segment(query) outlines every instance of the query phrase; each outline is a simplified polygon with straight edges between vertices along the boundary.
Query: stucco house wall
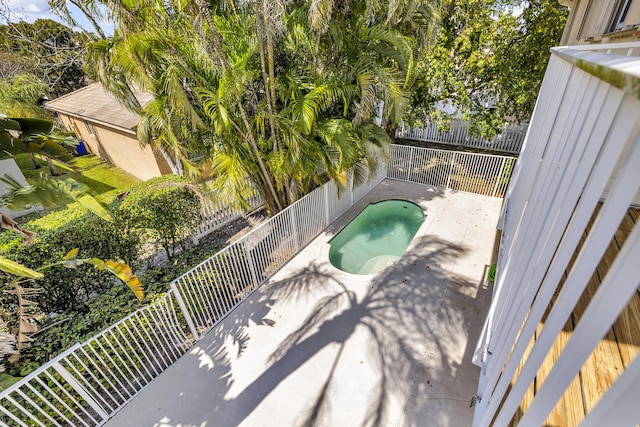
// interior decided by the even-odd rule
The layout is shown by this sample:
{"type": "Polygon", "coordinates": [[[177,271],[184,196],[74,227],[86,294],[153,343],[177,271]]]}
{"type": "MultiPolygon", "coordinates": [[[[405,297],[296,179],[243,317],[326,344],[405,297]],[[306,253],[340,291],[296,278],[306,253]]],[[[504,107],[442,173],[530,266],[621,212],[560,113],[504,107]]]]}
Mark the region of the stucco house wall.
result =
{"type": "MultiPolygon", "coordinates": [[[[138,116],[124,108],[112,94],[108,93],[102,86],[96,83],[82,88],[64,96],[48,102],[46,106],[49,110],[55,113],[66,129],[75,133],[84,143],[87,150],[142,180],[146,180],[160,175],[174,173],[162,153],[148,145],[140,144],[135,133],[139,119],[138,116]]],[[[143,93],[136,93],[139,103],[144,105],[151,100],[151,95],[143,93]]]]}
{"type": "Polygon", "coordinates": [[[597,43],[613,43],[640,40],[640,0],[559,0],[560,4],[570,8],[570,12],[560,45],[571,45],[597,43]]]}
{"type": "Polygon", "coordinates": [[[110,128],[105,125],[59,113],[58,117],[67,129],[74,132],[83,142],[88,151],[124,170],[139,179],[145,180],[172,172],[165,159],[150,146],[140,144],[135,134],[116,129],[110,128]],[[87,125],[91,126],[93,134],[87,129],[87,125]]]}

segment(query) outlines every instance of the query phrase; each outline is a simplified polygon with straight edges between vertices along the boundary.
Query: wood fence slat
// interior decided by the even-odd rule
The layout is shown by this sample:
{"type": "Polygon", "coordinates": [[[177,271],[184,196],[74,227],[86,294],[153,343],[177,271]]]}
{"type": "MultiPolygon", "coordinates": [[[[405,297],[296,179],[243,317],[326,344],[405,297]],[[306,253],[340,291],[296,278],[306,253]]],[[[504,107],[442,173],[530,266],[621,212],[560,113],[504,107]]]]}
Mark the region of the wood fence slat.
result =
{"type": "Polygon", "coordinates": [[[627,238],[634,226],[634,223],[631,211],[634,209],[630,209],[623,219],[620,226],[615,235],[615,239],[618,245],[618,247],[622,247],[627,238]]]}
{"type": "MultiPolygon", "coordinates": [[[[514,415],[509,426],[512,427],[516,427],[522,416],[533,400],[535,396],[535,380],[530,385],[523,398],[518,409],[514,415]]],[[[535,342],[535,334],[531,339],[522,357],[519,365],[514,374],[511,384],[513,385],[521,370],[532,349],[535,342]]]]}
{"type": "MultiPolygon", "coordinates": [[[[613,329],[618,345],[619,354],[625,367],[631,363],[640,350],[640,293],[638,291],[630,300],[627,306],[613,325],[613,329]]],[[[636,208],[630,208],[627,214],[621,223],[620,227],[615,236],[615,240],[618,248],[621,248],[634,227],[634,218],[636,223],[640,210],[636,208]]]]}

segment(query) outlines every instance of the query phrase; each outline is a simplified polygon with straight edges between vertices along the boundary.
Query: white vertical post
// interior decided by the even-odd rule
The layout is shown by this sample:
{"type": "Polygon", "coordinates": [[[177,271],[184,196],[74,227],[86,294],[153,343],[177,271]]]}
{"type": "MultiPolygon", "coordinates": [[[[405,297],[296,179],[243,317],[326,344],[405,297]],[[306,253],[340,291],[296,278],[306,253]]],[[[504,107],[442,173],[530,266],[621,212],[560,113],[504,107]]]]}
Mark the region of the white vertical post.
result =
{"type": "Polygon", "coordinates": [[[105,420],[109,418],[109,415],[94,399],[77,381],[57,360],[51,365],[66,382],[86,401],[89,406],[105,420]]]}
{"type": "Polygon", "coordinates": [[[507,159],[508,158],[504,157],[503,156],[499,173],[496,178],[496,182],[492,193],[492,197],[496,197],[497,190],[501,180],[504,169],[507,159]]]}
{"type": "Polygon", "coordinates": [[[247,262],[249,265],[250,272],[252,280],[254,285],[254,289],[258,287],[259,283],[257,279],[257,275],[255,269],[255,267],[253,261],[253,257],[250,250],[247,245],[247,240],[243,238],[242,245],[243,243],[243,248],[247,258],[247,262]]]}
{"type": "Polygon", "coordinates": [[[170,284],[171,288],[174,292],[176,299],[181,310],[184,316],[188,326],[194,338],[194,341],[199,341],[201,337],[198,333],[194,323],[180,292],[179,291],[176,285],[175,281],[170,284]]]}
{"type": "Polygon", "coordinates": [[[447,181],[445,187],[447,189],[448,189],[450,185],[451,177],[453,169],[454,161],[455,163],[456,152],[452,152],[452,156],[451,159],[449,172],[447,177],[447,181]]]}
{"type": "Polygon", "coordinates": [[[354,177],[355,173],[353,169],[351,169],[349,175],[350,175],[350,179],[348,185],[348,189],[350,196],[350,207],[353,206],[354,202],[354,177]]]}
{"type": "Polygon", "coordinates": [[[323,187],[324,189],[323,193],[324,193],[325,218],[325,227],[328,227],[330,223],[330,219],[329,198],[329,183],[325,183],[323,187]]]}
{"type": "Polygon", "coordinates": [[[406,181],[409,182],[410,182],[410,178],[412,169],[412,163],[413,157],[414,147],[410,147],[410,151],[409,158],[407,176],[406,181]]]}
{"type": "MultiPolygon", "coordinates": [[[[294,203],[289,209],[289,213],[291,228],[296,250],[296,253],[298,253],[300,249],[300,245],[298,237],[298,233],[296,221],[295,209],[296,205],[294,203]]],[[[351,197],[353,198],[352,194],[351,197]]]]}

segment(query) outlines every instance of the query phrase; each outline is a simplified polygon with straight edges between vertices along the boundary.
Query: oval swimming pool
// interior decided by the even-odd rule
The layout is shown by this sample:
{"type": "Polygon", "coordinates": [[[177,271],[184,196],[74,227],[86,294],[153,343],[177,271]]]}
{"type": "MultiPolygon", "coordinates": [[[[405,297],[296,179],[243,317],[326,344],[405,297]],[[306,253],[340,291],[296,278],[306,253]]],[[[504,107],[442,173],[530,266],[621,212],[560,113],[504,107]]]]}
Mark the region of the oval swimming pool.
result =
{"type": "Polygon", "coordinates": [[[412,202],[401,200],[387,200],[368,205],[344,228],[329,242],[331,247],[329,253],[330,263],[339,269],[348,273],[363,275],[376,273],[389,266],[394,264],[400,259],[425,218],[422,208],[412,202]]]}

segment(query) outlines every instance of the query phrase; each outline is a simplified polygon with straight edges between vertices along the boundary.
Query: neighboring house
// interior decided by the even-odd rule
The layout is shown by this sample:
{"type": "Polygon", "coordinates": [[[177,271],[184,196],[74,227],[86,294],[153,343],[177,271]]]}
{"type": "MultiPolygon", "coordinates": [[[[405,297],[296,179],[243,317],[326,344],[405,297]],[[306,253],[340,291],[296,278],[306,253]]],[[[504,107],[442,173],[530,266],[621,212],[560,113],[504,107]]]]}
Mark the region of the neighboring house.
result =
{"type": "Polygon", "coordinates": [[[640,0],[559,0],[560,4],[570,8],[570,12],[560,45],[571,45],[591,43],[613,43],[640,40],[640,0]]]}
{"type": "MultiPolygon", "coordinates": [[[[165,174],[170,174],[177,171],[170,157],[165,153],[148,145],[143,145],[137,140],[136,129],[139,120],[138,116],[121,105],[114,95],[105,90],[100,84],[95,83],[53,100],[46,103],[46,108],[55,113],[66,128],[74,133],[82,140],[87,151],[100,157],[140,179],[145,180],[165,174]]],[[[136,96],[141,105],[147,104],[153,97],[149,94],[137,91],[136,96]]]]}

